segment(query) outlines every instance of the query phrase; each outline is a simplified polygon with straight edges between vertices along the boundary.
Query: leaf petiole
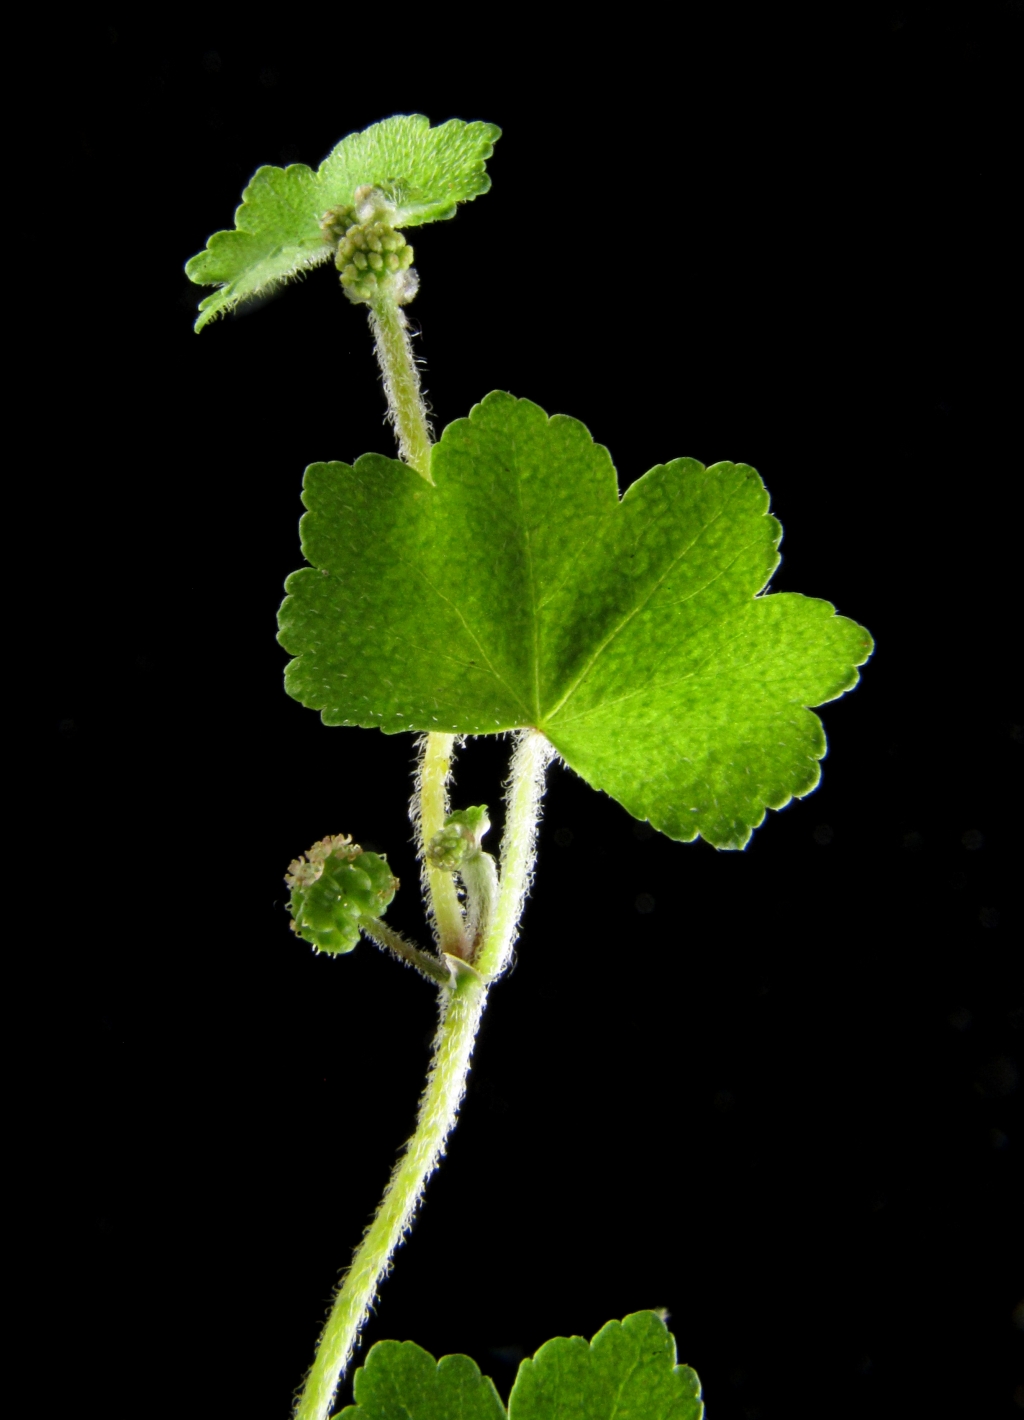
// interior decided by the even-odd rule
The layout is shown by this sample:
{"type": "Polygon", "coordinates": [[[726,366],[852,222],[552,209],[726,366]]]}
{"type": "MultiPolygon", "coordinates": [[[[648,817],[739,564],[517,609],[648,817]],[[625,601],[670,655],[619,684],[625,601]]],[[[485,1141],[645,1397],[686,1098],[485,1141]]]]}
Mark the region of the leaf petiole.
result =
{"type": "Polygon", "coordinates": [[[403,309],[387,291],[370,304],[370,322],[388,404],[389,416],[394,425],[401,458],[412,467],[429,483],[433,483],[430,470],[431,433],[421,389],[419,372],[411,346],[408,324],[403,309]]]}
{"type": "Polygon", "coordinates": [[[415,778],[415,788],[410,807],[420,861],[425,897],[440,951],[445,954],[466,958],[469,952],[465,926],[452,873],[433,864],[427,855],[426,847],[442,828],[448,813],[448,787],[455,744],[455,735],[431,733],[420,737],[417,743],[419,762],[415,778]]]}
{"type": "Polygon", "coordinates": [[[536,857],[536,838],[547,768],[557,752],[538,730],[528,729],[517,733],[506,792],[506,819],[502,842],[499,887],[492,918],[474,962],[477,970],[490,982],[496,980],[508,966],[533,873],[536,857]]]}

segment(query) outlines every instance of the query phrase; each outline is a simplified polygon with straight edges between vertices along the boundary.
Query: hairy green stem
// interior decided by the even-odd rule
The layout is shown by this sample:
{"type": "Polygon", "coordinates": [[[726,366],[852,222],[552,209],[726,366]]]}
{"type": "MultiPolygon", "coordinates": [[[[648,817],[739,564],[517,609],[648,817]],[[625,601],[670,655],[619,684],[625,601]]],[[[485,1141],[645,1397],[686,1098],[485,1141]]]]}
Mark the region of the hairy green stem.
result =
{"type": "MultiPolygon", "coordinates": [[[[420,745],[421,754],[412,811],[427,898],[440,952],[462,957],[469,955],[466,931],[452,874],[430,865],[424,853],[431,839],[442,828],[448,809],[447,789],[455,737],[447,734],[428,734],[420,745]]],[[[387,400],[402,459],[430,482],[431,431],[422,395],[418,370],[411,348],[406,318],[389,285],[370,306],[370,322],[387,400]]]]}
{"type": "Polygon", "coordinates": [[[467,857],[459,866],[459,873],[466,893],[466,929],[470,952],[470,960],[475,962],[493,920],[499,885],[497,866],[493,857],[488,853],[480,851],[467,857]]]}
{"type": "Polygon", "coordinates": [[[441,1018],[435,1039],[433,1057],[414,1132],[397,1164],[381,1202],[339,1290],[295,1410],[295,1420],[327,1420],[338,1383],[349,1362],[361,1328],[396,1249],[410,1225],[428,1179],[437,1166],[463,1097],[474,1043],[490,985],[507,966],[533,869],[538,818],[546,767],[554,751],[537,731],[522,731],[513,756],[507,793],[507,813],[501,853],[501,882],[493,921],[482,945],[477,971],[455,968],[451,988],[440,992],[441,1018]]]}
{"type": "MultiPolygon", "coordinates": [[[[439,1162],[463,1097],[473,1047],[490,985],[507,967],[533,869],[538,818],[546,768],[554,751],[541,734],[532,730],[518,733],[507,789],[507,813],[501,851],[501,872],[496,901],[472,967],[464,961],[473,951],[451,872],[432,866],[425,848],[445,824],[454,735],[434,733],[423,735],[411,815],[440,952],[446,958],[451,980],[440,990],[440,1018],[430,1070],[418,1112],[416,1128],[399,1159],[374,1218],[337,1293],[312,1366],[297,1402],[294,1420],[327,1420],[335,1393],[394,1252],[410,1226],[427,1181],[439,1162]]],[[[403,459],[430,482],[430,432],[403,311],[386,295],[371,305],[371,322],[390,411],[403,459]]],[[[382,923],[373,922],[380,942],[409,960],[427,956],[400,939],[389,941],[382,923]]]]}
{"type": "MultiPolygon", "coordinates": [[[[411,347],[407,320],[389,284],[370,305],[370,322],[388,405],[389,416],[394,426],[401,458],[431,483],[430,467],[431,431],[422,394],[419,373],[411,347]]],[[[442,828],[448,809],[447,789],[455,737],[447,734],[428,734],[422,742],[412,812],[427,899],[440,952],[466,958],[469,949],[464,922],[452,874],[429,864],[424,852],[431,839],[442,828]]]]}
{"type": "Polygon", "coordinates": [[[391,1257],[410,1224],[427,1180],[436,1167],[462,1098],[471,1053],[487,991],[486,982],[467,973],[459,975],[450,991],[442,991],[442,1017],[435,1040],[433,1060],[419,1110],[416,1128],[396,1166],[376,1214],[355,1255],[337,1296],[295,1411],[295,1420],[327,1420],[338,1383],[352,1354],[359,1331],[373,1303],[379,1284],[389,1269],[391,1257]]]}
{"type": "Polygon", "coordinates": [[[431,431],[422,394],[418,369],[412,352],[407,321],[403,311],[388,290],[370,305],[370,321],[388,404],[389,415],[394,425],[401,458],[429,482],[433,482],[430,472],[431,431]]]}
{"type": "Polygon", "coordinates": [[[467,958],[471,950],[452,872],[431,864],[425,852],[430,841],[442,828],[449,809],[448,792],[455,736],[447,734],[429,733],[417,742],[420,756],[410,813],[414,826],[426,898],[440,952],[467,958]]]}
{"type": "Polygon", "coordinates": [[[392,953],[396,958],[412,967],[435,984],[450,985],[451,972],[445,961],[419,948],[379,918],[365,917],[360,920],[361,931],[379,947],[392,953]]]}
{"type": "Polygon", "coordinates": [[[517,733],[506,790],[506,819],[501,848],[500,884],[494,913],[474,963],[475,967],[488,982],[496,980],[507,967],[515,941],[536,858],[536,837],[547,767],[556,752],[547,739],[537,730],[524,730],[517,733]]]}

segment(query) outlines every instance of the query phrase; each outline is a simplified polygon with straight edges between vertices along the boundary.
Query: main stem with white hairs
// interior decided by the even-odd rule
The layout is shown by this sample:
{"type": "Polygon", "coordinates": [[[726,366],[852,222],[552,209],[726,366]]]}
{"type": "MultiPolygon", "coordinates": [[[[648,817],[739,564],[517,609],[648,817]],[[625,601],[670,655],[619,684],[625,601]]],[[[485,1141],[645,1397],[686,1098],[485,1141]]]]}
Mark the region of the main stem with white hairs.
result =
{"type": "MultiPolygon", "coordinates": [[[[445,823],[454,735],[431,733],[423,736],[411,813],[438,949],[451,968],[451,981],[439,989],[439,1022],[426,1084],[419,1106],[416,1128],[400,1156],[375,1215],[336,1294],[330,1314],[296,1404],[294,1420],[327,1420],[337,1388],[349,1364],[357,1339],[396,1250],[410,1226],[428,1180],[438,1164],[463,1097],[475,1040],[490,987],[508,966],[534,867],[537,829],[547,767],[555,751],[537,730],[518,731],[506,791],[506,818],[500,853],[500,886],[493,916],[471,966],[462,910],[452,874],[429,864],[425,848],[445,823]]],[[[430,483],[430,431],[403,312],[387,289],[371,304],[371,325],[400,450],[405,460],[430,483]]]]}

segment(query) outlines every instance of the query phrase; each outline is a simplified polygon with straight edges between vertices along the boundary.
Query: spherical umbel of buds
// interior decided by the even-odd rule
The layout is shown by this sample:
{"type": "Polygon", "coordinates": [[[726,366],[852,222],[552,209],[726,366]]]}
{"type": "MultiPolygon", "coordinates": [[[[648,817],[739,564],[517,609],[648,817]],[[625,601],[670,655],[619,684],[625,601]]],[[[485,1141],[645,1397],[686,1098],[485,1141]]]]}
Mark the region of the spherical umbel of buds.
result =
{"type": "Polygon", "coordinates": [[[401,306],[412,300],[418,289],[418,275],[412,270],[413,250],[402,234],[389,225],[394,211],[378,189],[364,187],[356,190],[353,206],[335,208],[326,213],[320,224],[326,240],[337,243],[336,265],[341,274],[342,287],[353,302],[370,304],[386,293],[401,306]]]}
{"type": "Polygon", "coordinates": [[[454,811],[447,816],[444,826],[432,839],[427,848],[427,856],[432,866],[452,870],[460,868],[466,859],[480,853],[483,838],[491,827],[487,806],[475,806],[462,810],[454,811]]]}
{"type": "Polygon", "coordinates": [[[290,865],[286,880],[292,890],[289,905],[292,930],[320,951],[332,954],[348,953],[358,944],[362,919],[380,919],[399,886],[384,857],[371,852],[365,852],[345,834],[324,838],[290,865]]]}

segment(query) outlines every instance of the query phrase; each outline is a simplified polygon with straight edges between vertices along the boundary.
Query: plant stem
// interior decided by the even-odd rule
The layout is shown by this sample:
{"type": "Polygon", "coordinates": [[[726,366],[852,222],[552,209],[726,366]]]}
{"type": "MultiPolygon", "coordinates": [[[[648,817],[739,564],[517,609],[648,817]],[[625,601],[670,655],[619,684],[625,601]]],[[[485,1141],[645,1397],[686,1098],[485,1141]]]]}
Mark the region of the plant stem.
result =
{"type": "Polygon", "coordinates": [[[374,1300],[379,1285],[389,1269],[391,1257],[410,1225],[427,1180],[438,1162],[464,1092],[470,1057],[487,993],[487,983],[467,972],[458,976],[451,990],[441,992],[442,1016],[434,1044],[434,1053],[414,1132],[396,1166],[376,1214],[355,1255],[337,1296],[295,1411],[295,1420],[327,1420],[338,1383],[349,1362],[359,1331],[374,1300]]]}
{"type": "Polygon", "coordinates": [[[522,731],[513,757],[507,793],[507,816],[503,838],[501,885],[493,923],[480,952],[481,975],[464,968],[456,973],[451,989],[440,992],[441,1018],[435,1040],[433,1058],[414,1133],[399,1160],[375,1216],[340,1287],[295,1411],[295,1420],[327,1420],[336,1389],[351,1356],[359,1332],[396,1249],[410,1225],[427,1181],[439,1161],[463,1097],[473,1046],[490,985],[507,965],[534,864],[536,831],[545,770],[554,751],[537,731],[522,731]]]}
{"type": "Polygon", "coordinates": [[[401,458],[431,483],[430,465],[431,433],[421,389],[419,373],[411,347],[407,322],[403,310],[386,289],[370,306],[370,321],[388,404],[389,416],[394,424],[401,458]]]}
{"type": "MultiPolygon", "coordinates": [[[[375,1216],[338,1291],[295,1411],[295,1420],[325,1420],[363,1324],[394,1253],[412,1220],[428,1179],[437,1166],[463,1097],[473,1046],[491,982],[507,967],[533,868],[537,824],[545,770],[554,750],[536,730],[519,733],[507,787],[507,813],[501,853],[501,880],[494,911],[473,969],[457,966],[471,950],[452,874],[428,864],[425,848],[443,825],[448,811],[447,788],[455,736],[433,733],[422,737],[412,816],[431,910],[441,951],[453,957],[450,985],[440,990],[440,1018],[429,1075],[419,1108],[416,1128],[398,1161],[375,1216]]],[[[403,312],[394,300],[384,295],[371,306],[370,318],[385,388],[402,458],[430,482],[430,431],[403,312]]]]}
{"type": "Polygon", "coordinates": [[[411,809],[426,898],[440,952],[462,957],[468,956],[469,948],[464,920],[452,872],[431,865],[426,855],[427,846],[444,825],[448,810],[447,784],[450,776],[455,736],[448,734],[429,733],[418,742],[420,757],[411,809]]]}
{"type": "Polygon", "coordinates": [[[515,941],[524,904],[531,883],[536,856],[536,834],[540,816],[540,804],[544,791],[546,770],[555,752],[545,737],[535,729],[519,731],[506,788],[506,819],[501,848],[500,886],[493,918],[474,962],[475,967],[488,982],[496,980],[507,967],[515,941]]]}
{"type": "Polygon", "coordinates": [[[466,933],[469,950],[469,959],[475,963],[493,920],[499,889],[497,866],[491,854],[481,851],[470,855],[460,864],[459,871],[466,897],[466,933]]]}
{"type": "Polygon", "coordinates": [[[407,940],[397,931],[380,919],[367,917],[360,920],[361,931],[382,949],[390,952],[399,960],[411,966],[435,984],[450,985],[451,973],[445,961],[421,949],[407,940]]]}
{"type": "MultiPolygon", "coordinates": [[[[426,848],[433,836],[442,829],[448,810],[447,789],[455,737],[449,734],[430,734],[420,743],[421,755],[412,807],[412,814],[429,909],[440,951],[463,958],[469,950],[462,912],[452,874],[428,864],[426,848]]],[[[397,303],[388,285],[370,306],[370,322],[388,403],[389,416],[394,426],[402,459],[431,483],[430,470],[431,433],[403,309],[397,303]]]]}

